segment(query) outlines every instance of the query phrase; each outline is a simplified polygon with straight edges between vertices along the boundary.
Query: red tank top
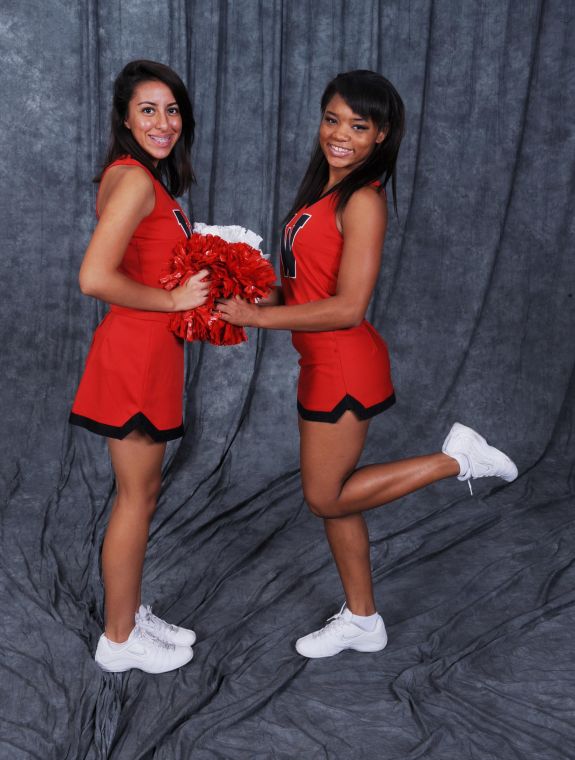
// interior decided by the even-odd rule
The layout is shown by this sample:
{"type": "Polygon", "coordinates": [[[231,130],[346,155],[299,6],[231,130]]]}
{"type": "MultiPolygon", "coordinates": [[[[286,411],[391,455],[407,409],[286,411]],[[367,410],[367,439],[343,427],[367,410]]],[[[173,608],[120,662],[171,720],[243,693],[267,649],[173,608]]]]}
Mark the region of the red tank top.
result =
{"type": "Polygon", "coordinates": [[[149,170],[136,160],[130,157],[123,157],[110,164],[104,172],[115,166],[138,166],[144,169],[153,182],[155,195],[155,204],[151,213],[140,222],[127,247],[119,270],[131,279],[150,287],[162,288],[159,279],[169,260],[176,244],[191,235],[191,226],[181,207],[149,170]]]}
{"type": "MultiPolygon", "coordinates": [[[[281,276],[284,298],[287,305],[307,303],[335,296],[343,246],[343,236],[337,227],[336,218],[337,192],[329,192],[314,203],[299,210],[285,226],[282,234],[281,247],[281,276]]],[[[376,188],[380,186],[380,182],[376,181],[370,184],[376,188]]]]}
{"type": "Polygon", "coordinates": [[[332,192],[324,196],[314,203],[299,210],[284,227],[281,243],[281,275],[284,298],[287,305],[308,303],[335,295],[344,238],[337,228],[335,210],[337,195],[332,192]]]}

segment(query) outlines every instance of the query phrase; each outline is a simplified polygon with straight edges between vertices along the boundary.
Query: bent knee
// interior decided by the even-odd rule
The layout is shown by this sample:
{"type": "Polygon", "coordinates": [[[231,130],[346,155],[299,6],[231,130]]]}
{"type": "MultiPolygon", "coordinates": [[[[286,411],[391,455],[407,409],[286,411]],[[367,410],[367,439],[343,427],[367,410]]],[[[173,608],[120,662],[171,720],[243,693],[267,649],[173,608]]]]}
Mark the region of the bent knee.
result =
{"type": "Polygon", "coordinates": [[[324,494],[315,493],[304,490],[304,498],[309,509],[313,515],[320,518],[327,519],[339,516],[339,509],[337,499],[328,497],[324,494]]]}

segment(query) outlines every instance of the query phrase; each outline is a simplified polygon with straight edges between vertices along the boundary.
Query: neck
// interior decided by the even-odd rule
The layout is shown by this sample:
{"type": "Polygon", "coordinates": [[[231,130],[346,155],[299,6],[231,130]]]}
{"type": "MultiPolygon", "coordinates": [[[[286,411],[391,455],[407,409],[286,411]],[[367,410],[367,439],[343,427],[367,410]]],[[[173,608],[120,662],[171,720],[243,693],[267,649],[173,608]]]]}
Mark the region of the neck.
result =
{"type": "Polygon", "coordinates": [[[328,180],[324,187],[324,193],[329,191],[336,185],[341,182],[344,178],[350,174],[351,170],[346,169],[340,170],[330,167],[329,170],[328,180]]]}

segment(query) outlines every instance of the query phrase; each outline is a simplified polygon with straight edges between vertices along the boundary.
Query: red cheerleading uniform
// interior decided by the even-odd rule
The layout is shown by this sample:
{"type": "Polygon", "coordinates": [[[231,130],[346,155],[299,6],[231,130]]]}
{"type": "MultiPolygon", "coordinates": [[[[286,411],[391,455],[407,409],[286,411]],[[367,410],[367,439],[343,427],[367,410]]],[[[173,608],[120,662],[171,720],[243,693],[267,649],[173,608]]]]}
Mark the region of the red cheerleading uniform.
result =
{"type": "MultiPolygon", "coordinates": [[[[167,329],[172,313],[140,310],[112,305],[95,332],[69,419],[71,423],[108,437],[121,439],[135,429],[143,429],[153,440],[161,442],[181,437],[183,433],[182,403],[184,367],[184,342],[167,329]]],[[[150,287],[161,288],[159,280],[176,243],[191,235],[191,227],[181,208],[159,181],[140,163],[129,156],[114,161],[106,170],[114,166],[138,166],[146,170],[153,182],[155,194],[155,208],[137,227],[126,249],[119,271],[132,280],[150,287]]]]}
{"type": "MultiPolygon", "coordinates": [[[[346,329],[316,332],[292,331],[292,343],[300,355],[300,373],[298,385],[298,412],[304,420],[335,423],[346,410],[352,410],[359,419],[367,419],[385,410],[396,401],[391,378],[389,357],[386,344],[370,323],[365,320],[358,326],[346,329]]],[[[335,208],[337,197],[336,192],[329,192],[314,203],[299,210],[284,228],[281,241],[282,285],[285,303],[289,305],[304,304],[335,296],[344,238],[337,228],[335,208]]]]}

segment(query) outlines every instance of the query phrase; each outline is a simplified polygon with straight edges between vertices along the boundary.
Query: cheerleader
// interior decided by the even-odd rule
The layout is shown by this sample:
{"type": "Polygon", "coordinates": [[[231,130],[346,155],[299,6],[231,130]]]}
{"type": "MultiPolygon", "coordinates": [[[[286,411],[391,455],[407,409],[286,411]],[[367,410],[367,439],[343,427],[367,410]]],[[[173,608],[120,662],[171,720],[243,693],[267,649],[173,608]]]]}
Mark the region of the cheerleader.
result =
{"type": "Polygon", "coordinates": [[[299,417],[301,474],[304,496],[311,512],[324,520],[325,531],[345,592],[345,605],[322,628],[297,640],[296,651],[309,658],[332,656],[347,648],[368,653],[383,649],[388,641],[385,626],[375,607],[369,553],[369,539],[363,513],[446,477],[456,476],[461,480],[494,475],[510,482],[518,476],[516,466],[504,453],[490,446],[476,431],[455,422],[439,453],[357,468],[372,417],[389,408],[395,401],[386,343],[364,317],[377,280],[387,223],[386,186],[390,180],[396,207],[396,161],[404,130],[404,106],[398,93],[387,79],[371,71],[360,70],[337,75],[328,85],[321,99],[321,120],[317,143],[284,228],[281,241],[281,284],[264,305],[252,305],[235,298],[219,302],[221,318],[233,324],[292,331],[292,341],[301,358],[297,402],[299,417]]]}
{"type": "Polygon", "coordinates": [[[167,441],[182,437],[183,342],[167,329],[172,313],[194,308],[206,302],[209,285],[205,269],[190,279],[185,286],[168,293],[158,281],[176,243],[191,235],[190,223],[174,197],[183,194],[194,180],[190,159],[195,125],[190,99],[182,80],[167,65],[139,59],[128,64],[115,80],[110,141],[104,169],[100,177],[96,205],[98,222],[82,262],[79,279],[82,293],[110,303],[110,309],[96,330],[70,416],[70,423],[106,437],[115,477],[116,494],[102,549],[102,571],[105,590],[105,630],[98,642],[95,659],[103,670],[117,672],[136,668],[153,674],[176,669],[191,659],[195,632],[166,623],[141,604],[140,589],[148,533],[161,485],[161,468],[167,441]]]}

